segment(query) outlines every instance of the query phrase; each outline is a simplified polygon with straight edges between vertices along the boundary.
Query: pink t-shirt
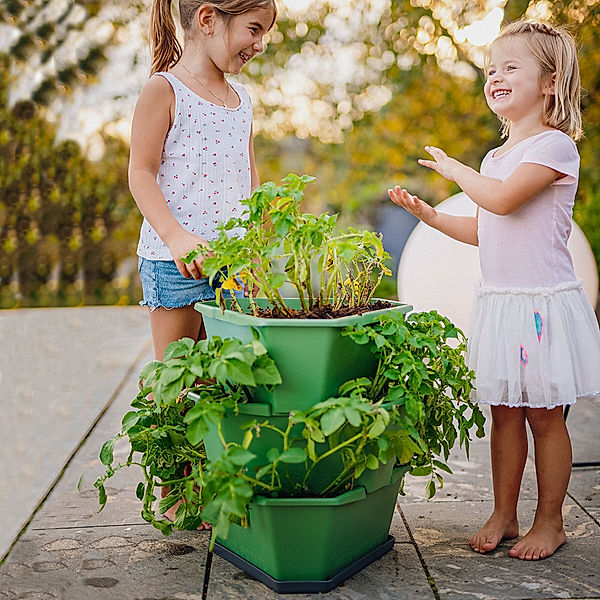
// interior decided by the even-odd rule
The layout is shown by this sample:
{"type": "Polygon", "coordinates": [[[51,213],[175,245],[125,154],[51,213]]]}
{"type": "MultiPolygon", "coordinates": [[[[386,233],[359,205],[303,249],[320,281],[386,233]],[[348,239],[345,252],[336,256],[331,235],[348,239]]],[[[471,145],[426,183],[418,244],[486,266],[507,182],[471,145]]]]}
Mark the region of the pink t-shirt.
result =
{"type": "Polygon", "coordinates": [[[562,283],[576,281],[572,260],[567,245],[572,226],[572,213],[578,181],[580,158],[575,144],[569,136],[557,130],[549,130],[525,139],[501,155],[495,156],[499,149],[491,150],[483,159],[480,171],[483,175],[505,181],[521,163],[533,163],[547,166],[565,175],[546,188],[517,211],[509,215],[496,215],[480,207],[478,225],[480,267],[484,285],[494,287],[527,288],[554,287],[562,283]]]}

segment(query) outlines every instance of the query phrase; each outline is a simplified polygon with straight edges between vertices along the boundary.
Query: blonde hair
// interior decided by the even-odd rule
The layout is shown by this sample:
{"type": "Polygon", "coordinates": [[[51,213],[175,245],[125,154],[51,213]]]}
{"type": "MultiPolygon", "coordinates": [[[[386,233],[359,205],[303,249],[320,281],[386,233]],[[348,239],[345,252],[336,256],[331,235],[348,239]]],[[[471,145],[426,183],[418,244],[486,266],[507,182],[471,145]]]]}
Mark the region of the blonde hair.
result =
{"type": "MultiPolygon", "coordinates": [[[[150,22],[150,33],[152,58],[151,75],[160,71],[165,71],[176,64],[181,57],[183,49],[176,35],[176,28],[172,12],[172,0],[153,0],[150,22]]],[[[250,10],[264,8],[273,10],[273,18],[269,29],[276,21],[277,11],[275,0],[213,0],[208,2],[201,0],[178,0],[180,22],[183,30],[187,32],[191,30],[195,16],[199,8],[205,5],[213,7],[219,16],[228,23],[234,16],[242,14],[250,10]]]]}
{"type": "MultiPolygon", "coordinates": [[[[545,95],[543,110],[543,124],[561,130],[575,140],[580,139],[583,135],[580,100],[581,96],[579,68],[577,58],[577,51],[573,37],[563,28],[543,23],[521,19],[503,27],[494,42],[509,38],[522,38],[538,62],[541,72],[541,85],[549,85],[554,82],[555,93],[545,95]]],[[[510,123],[507,119],[500,117],[502,124],[502,138],[510,132],[510,123]]]]}

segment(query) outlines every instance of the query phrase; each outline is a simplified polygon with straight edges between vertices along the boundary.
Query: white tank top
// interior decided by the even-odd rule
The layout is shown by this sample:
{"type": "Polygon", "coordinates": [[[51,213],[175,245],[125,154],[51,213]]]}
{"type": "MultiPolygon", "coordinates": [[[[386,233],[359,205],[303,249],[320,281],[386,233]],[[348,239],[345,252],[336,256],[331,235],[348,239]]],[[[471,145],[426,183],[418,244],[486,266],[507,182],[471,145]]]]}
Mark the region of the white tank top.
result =
{"type": "MultiPolygon", "coordinates": [[[[156,74],[164,77],[172,86],[175,96],[174,121],[164,143],[157,181],[172,214],[185,230],[210,241],[218,236],[217,223],[241,215],[243,207],[239,201],[251,195],[251,181],[249,143],[252,121],[252,109],[250,99],[242,85],[230,82],[240,99],[239,107],[232,109],[213,104],[199,96],[183,84],[172,74],[162,72],[156,74]]],[[[153,260],[172,260],[171,252],[145,218],[141,228],[137,254],[141,257],[153,260]]],[[[230,236],[240,234],[240,230],[227,232],[230,236]]]]}

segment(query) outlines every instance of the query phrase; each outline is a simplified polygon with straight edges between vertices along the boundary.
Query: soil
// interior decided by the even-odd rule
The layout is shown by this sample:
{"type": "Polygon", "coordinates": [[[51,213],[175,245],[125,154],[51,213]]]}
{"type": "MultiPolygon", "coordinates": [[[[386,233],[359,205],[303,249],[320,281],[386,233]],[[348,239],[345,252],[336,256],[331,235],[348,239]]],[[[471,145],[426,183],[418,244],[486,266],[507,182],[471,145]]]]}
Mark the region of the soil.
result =
{"type": "Polygon", "coordinates": [[[291,316],[283,314],[277,307],[273,308],[259,308],[257,316],[265,318],[313,319],[332,319],[354,315],[358,315],[374,311],[392,307],[393,303],[383,300],[376,300],[366,306],[354,307],[344,307],[336,309],[329,305],[319,307],[315,307],[312,311],[298,310],[289,308],[291,316]]]}

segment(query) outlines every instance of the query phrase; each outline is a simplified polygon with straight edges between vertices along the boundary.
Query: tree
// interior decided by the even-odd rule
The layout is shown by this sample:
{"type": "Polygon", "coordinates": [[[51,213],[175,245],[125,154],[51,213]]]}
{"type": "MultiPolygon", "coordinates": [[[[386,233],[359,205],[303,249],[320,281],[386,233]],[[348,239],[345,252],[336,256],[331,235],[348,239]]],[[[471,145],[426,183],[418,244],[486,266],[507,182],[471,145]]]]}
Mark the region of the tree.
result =
{"type": "Polygon", "coordinates": [[[93,163],[83,156],[78,145],[71,141],[56,142],[54,128],[44,119],[31,101],[22,101],[11,107],[8,103],[8,58],[0,56],[0,248],[0,307],[95,304],[107,302],[128,302],[135,298],[135,292],[122,282],[114,280],[119,263],[134,254],[136,229],[140,222],[127,191],[126,170],[127,148],[122,141],[107,139],[109,150],[103,162],[93,163]]]}

